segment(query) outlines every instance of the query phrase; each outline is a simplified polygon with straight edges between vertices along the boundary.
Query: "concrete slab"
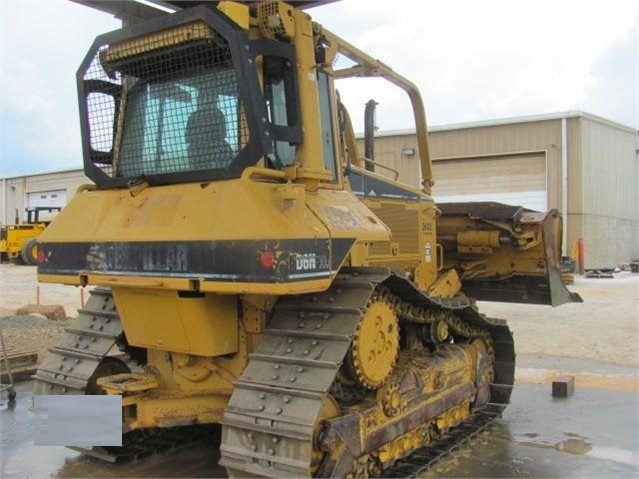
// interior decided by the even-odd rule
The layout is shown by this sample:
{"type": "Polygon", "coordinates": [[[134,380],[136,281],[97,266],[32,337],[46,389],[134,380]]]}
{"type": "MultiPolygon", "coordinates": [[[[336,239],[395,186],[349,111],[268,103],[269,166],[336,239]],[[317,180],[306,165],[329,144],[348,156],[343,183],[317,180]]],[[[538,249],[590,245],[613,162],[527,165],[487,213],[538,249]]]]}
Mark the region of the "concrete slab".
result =
{"type": "Polygon", "coordinates": [[[138,461],[119,464],[109,464],[88,457],[64,447],[52,446],[33,446],[33,414],[30,410],[33,382],[27,382],[16,385],[17,399],[15,403],[8,403],[5,396],[0,398],[0,430],[2,434],[0,449],[0,477],[15,478],[49,477],[58,478],[140,478],[147,477],[170,478],[193,477],[226,477],[225,470],[217,465],[219,458],[219,443],[203,444],[174,451],[168,454],[149,457],[138,461]]]}
{"type": "Polygon", "coordinates": [[[595,389],[579,389],[569,398],[556,399],[551,397],[546,384],[517,384],[514,390],[511,404],[502,418],[487,432],[435,466],[421,477],[464,477],[491,478],[512,477],[519,478],[536,477],[540,478],[635,477],[639,476],[638,409],[638,398],[636,394],[595,389]]]}
{"type": "MultiPolygon", "coordinates": [[[[522,382],[516,385],[511,404],[502,418],[491,428],[425,473],[422,477],[549,477],[637,477],[639,473],[638,439],[639,421],[639,397],[636,393],[602,389],[580,388],[569,398],[555,399],[550,396],[549,385],[522,382]]],[[[217,440],[162,455],[122,464],[106,464],[62,447],[37,447],[33,445],[33,417],[29,409],[32,383],[22,383],[17,387],[18,399],[14,407],[8,407],[5,397],[0,400],[0,428],[2,435],[0,477],[102,478],[108,477],[226,477],[224,470],[216,465],[219,457],[217,440]]]]}

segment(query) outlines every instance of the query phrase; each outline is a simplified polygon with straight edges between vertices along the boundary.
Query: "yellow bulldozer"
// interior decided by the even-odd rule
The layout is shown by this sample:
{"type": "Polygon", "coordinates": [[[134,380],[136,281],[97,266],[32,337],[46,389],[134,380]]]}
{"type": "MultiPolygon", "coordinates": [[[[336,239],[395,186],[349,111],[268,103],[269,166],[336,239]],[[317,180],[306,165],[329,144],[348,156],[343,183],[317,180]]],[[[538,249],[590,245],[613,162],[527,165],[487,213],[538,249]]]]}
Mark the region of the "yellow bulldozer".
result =
{"type": "Polygon", "coordinates": [[[498,417],[509,401],[514,380],[515,352],[511,334],[504,320],[489,318],[477,311],[476,299],[556,305],[581,299],[567,291],[559,275],[561,219],[556,211],[541,213],[497,203],[436,204],[430,190],[434,184],[424,109],[418,89],[401,75],[313,21],[305,8],[315,3],[266,2],[169,2],[177,11],[97,37],[77,72],[85,174],[95,183],[82,188],[39,238],[39,281],[95,287],[90,299],[36,374],[35,394],[106,394],[122,396],[123,447],[85,448],[101,456],[121,454],[142,433],[175,426],[221,424],[220,462],[231,476],[363,477],[384,474],[417,451],[446,438],[463,436],[498,417]],[[410,187],[382,174],[384,165],[360,156],[351,122],[334,86],[340,78],[379,77],[405,91],[413,107],[423,188],[410,187]],[[350,60],[349,67],[335,68],[337,55],[350,60]]]}

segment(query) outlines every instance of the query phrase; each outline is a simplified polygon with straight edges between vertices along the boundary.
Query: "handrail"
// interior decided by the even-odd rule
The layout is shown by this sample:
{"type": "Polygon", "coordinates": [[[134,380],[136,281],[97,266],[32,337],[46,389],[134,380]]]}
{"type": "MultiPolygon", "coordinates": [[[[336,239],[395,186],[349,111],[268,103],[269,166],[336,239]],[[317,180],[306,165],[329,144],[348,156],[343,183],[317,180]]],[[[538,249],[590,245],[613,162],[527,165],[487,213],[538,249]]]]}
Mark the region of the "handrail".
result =
{"type": "Polygon", "coordinates": [[[284,180],[288,179],[285,172],[266,168],[252,166],[247,168],[242,172],[241,179],[244,180],[249,181],[253,179],[253,176],[260,176],[271,179],[284,180]]]}
{"type": "Polygon", "coordinates": [[[380,167],[389,171],[393,172],[395,175],[394,181],[395,179],[396,181],[399,177],[399,172],[395,169],[386,165],[367,158],[365,157],[360,157],[359,160],[369,164],[371,164],[377,167],[380,167]]]}

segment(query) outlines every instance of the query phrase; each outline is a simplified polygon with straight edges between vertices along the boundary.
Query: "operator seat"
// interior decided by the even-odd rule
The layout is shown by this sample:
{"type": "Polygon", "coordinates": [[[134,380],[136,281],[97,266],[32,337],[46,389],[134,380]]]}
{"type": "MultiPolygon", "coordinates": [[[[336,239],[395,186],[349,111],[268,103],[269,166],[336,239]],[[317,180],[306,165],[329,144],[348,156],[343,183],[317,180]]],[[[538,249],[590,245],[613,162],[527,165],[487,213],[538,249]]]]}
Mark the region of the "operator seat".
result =
{"type": "Polygon", "coordinates": [[[212,105],[204,105],[190,115],[187,123],[186,134],[186,140],[188,147],[189,162],[192,169],[199,169],[226,168],[235,156],[231,148],[226,141],[226,121],[225,116],[219,109],[212,105]]]}

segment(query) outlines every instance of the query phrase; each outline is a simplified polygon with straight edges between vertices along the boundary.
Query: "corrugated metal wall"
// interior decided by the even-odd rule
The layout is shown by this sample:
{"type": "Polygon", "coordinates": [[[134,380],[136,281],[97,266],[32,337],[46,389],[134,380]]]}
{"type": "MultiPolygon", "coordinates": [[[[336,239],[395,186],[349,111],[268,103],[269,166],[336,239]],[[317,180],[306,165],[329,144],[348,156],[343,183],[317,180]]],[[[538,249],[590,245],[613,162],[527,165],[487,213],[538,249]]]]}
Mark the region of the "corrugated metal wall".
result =
{"type": "Polygon", "coordinates": [[[0,180],[0,212],[2,223],[14,223],[17,210],[19,221],[25,220],[25,210],[28,193],[41,192],[55,190],[66,190],[68,199],[70,200],[79,185],[92,182],[85,177],[82,170],[71,170],[51,173],[46,173],[21,177],[13,177],[0,180]],[[6,191],[2,190],[6,187],[6,191]]]}
{"type": "Polygon", "coordinates": [[[639,170],[637,154],[637,136],[635,132],[583,116],[580,120],[581,132],[581,163],[582,167],[581,212],[582,233],[586,249],[586,266],[595,268],[618,265],[633,258],[639,258],[639,198],[637,190],[639,186],[639,170]]]}
{"type": "MultiPolygon", "coordinates": [[[[417,144],[416,135],[412,134],[406,134],[404,135],[398,135],[378,137],[375,140],[375,159],[399,172],[399,181],[415,187],[421,187],[421,169],[417,152],[413,155],[407,155],[401,152],[408,150],[417,151],[417,144]]],[[[364,155],[364,146],[363,139],[358,139],[357,144],[360,156],[364,155]]],[[[393,174],[380,168],[377,172],[387,177],[394,178],[393,174]]]]}
{"type": "MultiPolygon", "coordinates": [[[[444,160],[485,157],[510,155],[515,156],[525,156],[531,153],[545,154],[547,158],[547,174],[548,208],[561,208],[561,119],[543,121],[487,126],[475,128],[445,129],[433,129],[429,134],[431,156],[434,162],[435,182],[437,182],[437,160],[444,160]]],[[[415,134],[404,134],[396,136],[378,136],[375,141],[375,150],[376,158],[399,171],[401,181],[416,186],[420,186],[421,174],[418,156],[408,156],[401,153],[406,149],[418,149],[415,134]]],[[[358,140],[358,147],[363,155],[363,140],[358,140]]]]}
{"type": "MultiPolygon", "coordinates": [[[[528,121],[472,127],[434,128],[429,134],[431,154],[437,183],[438,160],[467,159],[492,161],[497,156],[538,153],[546,156],[547,207],[560,210],[567,224],[567,242],[564,246],[564,253],[569,255],[578,238],[583,237],[586,241],[586,267],[593,268],[616,265],[639,257],[639,186],[637,150],[639,138],[633,130],[588,114],[572,113],[566,116],[568,187],[567,212],[562,212],[562,118],[558,116],[538,121],[528,121]]],[[[401,181],[419,187],[421,176],[418,157],[401,154],[407,149],[417,148],[415,135],[407,133],[388,136],[378,136],[375,141],[376,158],[399,171],[401,181]]],[[[357,146],[364,152],[361,139],[357,146]]]]}

